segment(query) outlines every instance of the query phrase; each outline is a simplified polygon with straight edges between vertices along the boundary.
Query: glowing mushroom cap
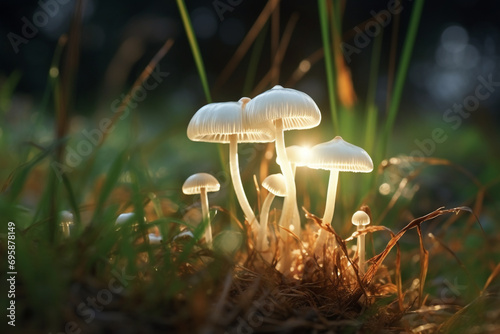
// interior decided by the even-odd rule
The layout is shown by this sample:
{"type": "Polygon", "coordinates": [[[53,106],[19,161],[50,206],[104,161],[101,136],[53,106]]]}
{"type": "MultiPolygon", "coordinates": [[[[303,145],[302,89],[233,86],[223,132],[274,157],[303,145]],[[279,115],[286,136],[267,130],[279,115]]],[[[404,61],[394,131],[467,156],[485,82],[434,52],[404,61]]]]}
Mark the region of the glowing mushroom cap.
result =
{"type": "Polygon", "coordinates": [[[74,218],[72,213],[68,211],[64,210],[60,212],[60,219],[62,223],[70,223],[70,224],[74,222],[74,218]]]}
{"type": "Polygon", "coordinates": [[[129,212],[131,213],[123,213],[118,216],[116,220],[115,224],[119,225],[123,224],[128,221],[132,219],[132,217],[136,214],[133,212],[129,212]]]}
{"type": "Polygon", "coordinates": [[[270,192],[274,194],[276,196],[282,197],[286,196],[287,192],[286,191],[286,182],[284,176],[280,173],[276,173],[278,174],[273,174],[266,177],[262,183],[262,186],[270,192]]]}
{"type": "Polygon", "coordinates": [[[215,177],[207,173],[198,173],[194,174],[187,178],[183,185],[182,189],[183,193],[187,195],[200,194],[202,188],[205,188],[207,192],[214,192],[219,191],[220,187],[219,183],[215,177]]]}
{"type": "MultiPolygon", "coordinates": [[[[286,147],[286,153],[289,161],[297,166],[297,167],[306,166],[310,156],[310,149],[302,146],[297,145],[294,145],[286,147]]],[[[276,161],[276,163],[281,166],[281,162],[277,156],[276,161]]]]}
{"type": "Polygon", "coordinates": [[[225,143],[230,143],[230,135],[237,135],[237,142],[271,142],[275,140],[274,130],[270,123],[266,125],[257,127],[243,127],[243,116],[245,105],[251,100],[245,97],[236,102],[209,103],[198,110],[192,118],[187,129],[187,135],[190,140],[195,141],[225,143]]]}
{"type": "Polygon", "coordinates": [[[344,141],[340,136],[336,136],[332,141],[319,144],[311,148],[311,155],[307,164],[308,168],[332,170],[333,169],[341,171],[358,172],[371,172],[373,169],[373,163],[370,157],[366,151],[359,147],[344,141]]]}
{"type": "Polygon", "coordinates": [[[173,240],[175,240],[181,238],[194,238],[194,234],[190,231],[189,230],[185,230],[174,236],[173,240]]]}
{"type": "Polygon", "coordinates": [[[321,118],[321,114],[319,109],[313,99],[305,93],[294,89],[284,88],[280,85],[276,85],[271,89],[258,95],[248,103],[245,109],[244,122],[247,126],[252,126],[266,123],[275,120],[282,119],[283,123],[283,130],[304,129],[312,128],[320,124],[321,118]]]}
{"type": "Polygon", "coordinates": [[[370,224],[370,218],[368,214],[365,212],[360,210],[356,212],[355,212],[352,217],[352,224],[356,226],[365,226],[370,224]]]}

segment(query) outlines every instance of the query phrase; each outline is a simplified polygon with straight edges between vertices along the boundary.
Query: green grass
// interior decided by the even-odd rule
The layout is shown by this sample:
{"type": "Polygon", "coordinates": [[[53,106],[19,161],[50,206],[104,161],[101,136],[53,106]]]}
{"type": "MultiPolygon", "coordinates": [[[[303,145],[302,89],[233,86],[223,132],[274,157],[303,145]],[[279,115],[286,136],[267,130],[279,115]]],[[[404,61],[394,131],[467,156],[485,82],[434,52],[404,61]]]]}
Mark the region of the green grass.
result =
{"type": "Polygon", "coordinates": [[[328,6],[326,0],[318,0],[318,9],[321,26],[321,33],[323,45],[326,72],[328,95],[329,99],[331,116],[335,133],[339,133],[339,123],[337,111],[336,92],[335,74],[334,65],[335,64],[334,57],[334,52],[332,52],[330,45],[331,45],[330,28],[329,29],[330,22],[328,15],[328,6]]]}
{"type": "Polygon", "coordinates": [[[212,103],[212,98],[210,92],[209,84],[208,83],[202,56],[198,46],[197,40],[194,33],[191,22],[184,0],[176,0],[186,32],[191,48],[192,53],[194,58],[205,96],[208,103],[212,103]]]}

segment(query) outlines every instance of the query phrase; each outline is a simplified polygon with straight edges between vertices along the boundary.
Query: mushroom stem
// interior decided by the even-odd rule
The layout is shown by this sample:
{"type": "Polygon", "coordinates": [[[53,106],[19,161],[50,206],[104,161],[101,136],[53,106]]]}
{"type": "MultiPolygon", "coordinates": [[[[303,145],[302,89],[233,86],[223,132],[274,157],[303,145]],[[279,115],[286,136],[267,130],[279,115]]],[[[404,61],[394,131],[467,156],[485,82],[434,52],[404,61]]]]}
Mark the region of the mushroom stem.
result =
{"type": "Polygon", "coordinates": [[[327,224],[331,224],[334,215],[336,195],[338,183],[339,171],[337,170],[331,170],[330,175],[327,196],[326,201],[326,205],[323,219],[323,223],[327,224]]]}
{"type": "MultiPolygon", "coordinates": [[[[293,207],[294,217],[293,221],[296,222],[298,222],[298,230],[299,232],[293,232],[295,233],[299,235],[301,235],[300,234],[300,216],[296,199],[293,203],[294,209],[293,207]]],[[[294,181],[294,184],[296,187],[295,183],[296,167],[297,167],[295,163],[290,162],[291,170],[292,168],[292,173],[294,181]]]]}
{"type": "Polygon", "coordinates": [[[291,170],[292,170],[292,174],[294,177],[295,179],[296,169],[296,164],[292,162],[290,162],[291,170]]]}
{"type": "Polygon", "coordinates": [[[205,240],[208,246],[211,247],[212,243],[212,231],[210,221],[209,206],[207,193],[206,188],[201,188],[200,195],[202,212],[203,222],[205,225],[205,240]]]}
{"type": "MultiPolygon", "coordinates": [[[[338,182],[339,170],[331,170],[330,173],[329,183],[327,193],[325,210],[323,218],[323,224],[330,225],[332,221],[334,213],[336,196],[338,182]]],[[[316,255],[320,255],[322,253],[322,249],[323,245],[326,241],[327,237],[327,232],[320,228],[318,237],[315,243],[314,251],[316,255]]],[[[333,244],[335,248],[336,242],[334,239],[333,244]]]]}
{"type": "MultiPolygon", "coordinates": [[[[364,234],[357,237],[357,241],[358,259],[358,269],[360,274],[364,274],[365,270],[365,234],[364,234]]],[[[364,229],[364,226],[358,224],[357,229],[358,232],[364,229]]]]}
{"type": "Polygon", "coordinates": [[[70,237],[70,233],[69,222],[63,222],[62,225],[62,233],[63,237],[67,238],[70,237]]]}
{"type": "Polygon", "coordinates": [[[262,210],[260,216],[260,228],[258,240],[258,250],[263,251],[267,249],[269,245],[266,238],[267,234],[268,218],[272,202],[276,196],[270,192],[266,197],[263,203],[262,210]]]}
{"type": "Polygon", "coordinates": [[[237,134],[230,135],[230,172],[234,190],[235,190],[236,196],[244,214],[247,219],[252,227],[253,231],[257,231],[257,221],[254,213],[249,203],[245,194],[241,179],[239,168],[237,146],[237,134]]]}
{"type": "Polygon", "coordinates": [[[286,181],[287,195],[284,200],[281,218],[280,219],[280,225],[289,228],[293,224],[293,232],[299,237],[301,233],[299,216],[295,214],[296,202],[296,190],[293,173],[286,152],[284,138],[283,123],[282,119],[275,120],[276,134],[276,149],[278,158],[281,162],[281,169],[286,181]]]}

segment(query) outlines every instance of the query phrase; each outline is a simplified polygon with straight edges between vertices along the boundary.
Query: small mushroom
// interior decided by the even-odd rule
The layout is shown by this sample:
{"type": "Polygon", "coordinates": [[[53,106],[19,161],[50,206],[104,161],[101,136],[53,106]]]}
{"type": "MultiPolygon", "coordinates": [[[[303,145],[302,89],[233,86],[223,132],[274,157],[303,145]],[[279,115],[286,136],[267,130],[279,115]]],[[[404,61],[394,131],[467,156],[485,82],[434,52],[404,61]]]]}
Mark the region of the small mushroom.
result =
{"type": "Polygon", "coordinates": [[[193,233],[189,230],[186,229],[184,230],[175,236],[173,238],[174,241],[178,239],[182,240],[185,239],[194,238],[194,237],[193,233]]]}
{"type": "MultiPolygon", "coordinates": [[[[128,213],[123,213],[118,216],[115,222],[115,225],[118,225],[117,230],[119,230],[123,225],[127,223],[132,222],[131,227],[133,231],[137,231],[139,226],[138,223],[135,218],[135,214],[134,212],[130,212],[128,213]]],[[[144,216],[144,222],[146,222],[146,218],[144,216]]]]}
{"type": "MultiPolygon", "coordinates": [[[[310,155],[310,150],[309,148],[297,145],[293,145],[286,147],[286,153],[292,170],[292,174],[295,181],[296,167],[301,167],[306,166],[308,159],[310,155]]],[[[293,210],[295,216],[298,217],[300,222],[300,216],[297,204],[297,201],[291,203],[294,205],[293,210]]],[[[276,157],[276,163],[281,166],[281,161],[276,157]]]]}
{"type": "MultiPolygon", "coordinates": [[[[358,263],[359,273],[364,275],[365,269],[365,234],[357,236],[357,241],[358,263]]],[[[352,217],[352,224],[357,226],[357,231],[363,230],[366,226],[370,224],[370,219],[369,215],[365,212],[360,210],[354,213],[352,217]]]]}
{"type": "Polygon", "coordinates": [[[287,192],[280,220],[280,225],[288,227],[293,224],[293,229],[296,234],[300,236],[300,218],[295,213],[294,207],[296,207],[296,189],[293,174],[285,148],[284,131],[298,129],[308,129],[319,125],[321,118],[321,114],[316,104],[312,98],[304,92],[276,85],[271,89],[258,95],[249,102],[245,109],[244,120],[245,126],[254,128],[272,122],[275,128],[276,138],[276,150],[278,159],[283,162],[281,169],[286,181],[287,192]]]}
{"type": "Polygon", "coordinates": [[[121,225],[125,224],[127,222],[132,221],[135,214],[134,212],[131,212],[127,213],[123,213],[118,216],[115,222],[115,224],[120,226],[121,225]]]}
{"type": "Polygon", "coordinates": [[[211,175],[207,173],[198,173],[194,174],[187,178],[183,185],[182,190],[184,194],[189,195],[200,194],[201,205],[202,209],[202,214],[204,221],[206,225],[205,234],[205,240],[207,244],[211,248],[212,240],[212,232],[210,222],[209,205],[207,193],[210,192],[216,192],[220,190],[220,185],[216,178],[211,175]]]}
{"type": "Polygon", "coordinates": [[[148,235],[149,243],[152,244],[161,244],[161,243],[163,240],[162,236],[158,235],[157,235],[154,233],[149,233],[148,235]]]}
{"type": "Polygon", "coordinates": [[[68,238],[70,235],[70,226],[73,225],[74,221],[73,214],[68,211],[64,210],[60,212],[60,224],[62,231],[62,233],[63,237],[68,238]]]}
{"type": "Polygon", "coordinates": [[[284,176],[281,174],[272,174],[265,178],[261,185],[270,192],[266,197],[264,201],[262,206],[262,210],[260,216],[260,228],[259,235],[257,241],[258,249],[262,251],[266,250],[269,245],[267,238],[268,218],[272,202],[276,196],[285,197],[287,193],[286,190],[286,182],[284,176]]]}
{"type": "Polygon", "coordinates": [[[189,139],[195,141],[221,143],[229,143],[230,173],[236,196],[244,214],[254,230],[257,230],[258,222],[256,221],[254,212],[247,199],[242,183],[239,168],[237,143],[251,143],[270,142],[274,141],[274,130],[270,125],[255,127],[244,127],[242,122],[245,105],[251,100],[245,97],[236,102],[231,102],[211,103],[200,108],[192,118],[188,126],[187,135],[189,139]]]}
{"type": "MultiPolygon", "coordinates": [[[[309,168],[330,170],[330,175],[325,210],[323,220],[323,224],[331,224],[334,215],[335,203],[338,181],[339,171],[360,172],[371,172],[373,169],[373,163],[370,157],[366,151],[359,147],[344,141],[340,136],[336,136],[333,140],[314,146],[311,150],[311,155],[310,160],[307,165],[309,168]]],[[[316,255],[322,254],[320,253],[326,238],[326,232],[322,229],[320,229],[318,238],[314,246],[316,255]]]]}

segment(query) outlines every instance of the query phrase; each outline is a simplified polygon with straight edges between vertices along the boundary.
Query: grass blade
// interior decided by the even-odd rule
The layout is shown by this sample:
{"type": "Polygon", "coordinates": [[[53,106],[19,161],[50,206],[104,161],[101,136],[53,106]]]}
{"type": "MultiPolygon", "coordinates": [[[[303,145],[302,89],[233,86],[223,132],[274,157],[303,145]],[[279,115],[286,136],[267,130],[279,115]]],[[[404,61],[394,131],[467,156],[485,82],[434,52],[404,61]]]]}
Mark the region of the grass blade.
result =
{"type": "Polygon", "coordinates": [[[380,60],[382,42],[383,38],[383,32],[375,38],[372,53],[370,68],[369,84],[368,88],[366,110],[367,108],[367,113],[365,133],[365,144],[364,149],[370,154],[372,154],[373,147],[375,142],[375,138],[377,121],[377,109],[375,103],[375,99],[376,91],[380,60]]]}
{"type": "Polygon", "coordinates": [[[326,0],[318,0],[318,8],[320,20],[322,40],[324,49],[325,64],[327,80],[328,92],[331,114],[333,125],[334,130],[337,134],[339,132],[339,128],[336,104],[336,99],[335,97],[336,91],[334,67],[334,61],[330,44],[329,28],[328,11],[326,0]]]}
{"type": "Polygon", "coordinates": [[[206,98],[207,102],[211,104],[212,100],[209,88],[206,74],[203,61],[194,32],[192,26],[184,1],[185,0],[177,0],[177,3],[181,16],[186,32],[197,68],[203,88],[206,98]]]}
{"type": "Polygon", "coordinates": [[[405,81],[415,41],[424,4],[424,0],[417,0],[414,4],[410,20],[408,31],[404,42],[402,54],[399,66],[397,71],[393,95],[392,96],[387,119],[385,125],[382,141],[382,146],[380,147],[381,153],[379,160],[385,155],[387,144],[395,122],[396,117],[398,112],[405,81]]]}
{"type": "Polygon", "coordinates": [[[92,220],[91,219],[91,224],[95,223],[95,221],[101,214],[106,200],[110,195],[112,190],[118,181],[119,178],[124,165],[125,165],[125,156],[129,152],[125,151],[120,153],[111,166],[110,170],[108,171],[106,179],[101,189],[92,220]]]}
{"type": "Polygon", "coordinates": [[[62,174],[62,178],[63,184],[66,190],[67,195],[69,204],[74,213],[76,227],[79,229],[81,226],[80,212],[79,207],[77,203],[75,193],[71,184],[69,180],[65,174],[62,174]]]}

